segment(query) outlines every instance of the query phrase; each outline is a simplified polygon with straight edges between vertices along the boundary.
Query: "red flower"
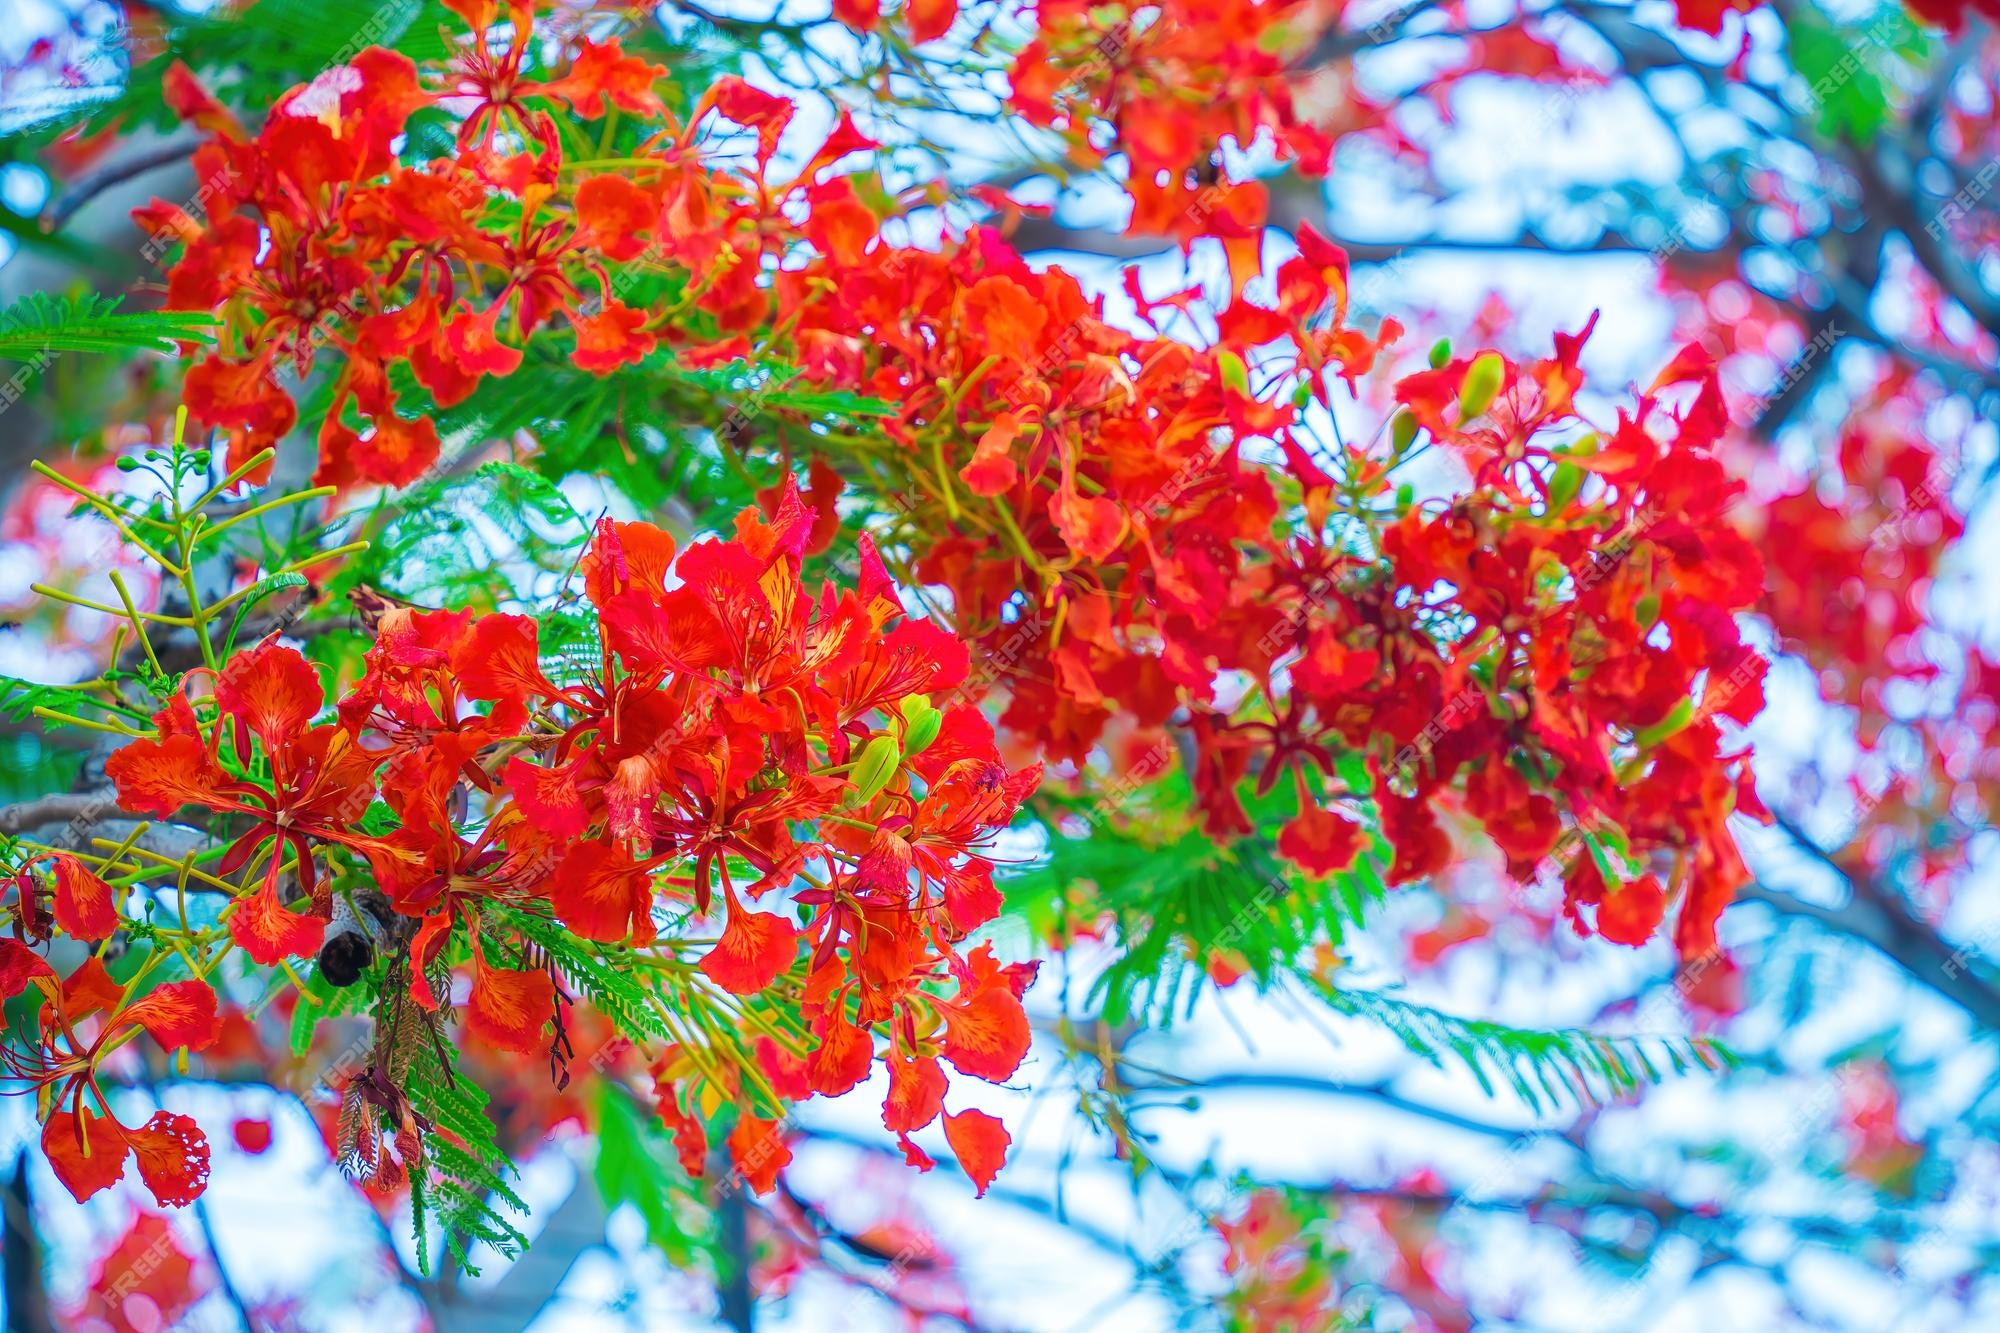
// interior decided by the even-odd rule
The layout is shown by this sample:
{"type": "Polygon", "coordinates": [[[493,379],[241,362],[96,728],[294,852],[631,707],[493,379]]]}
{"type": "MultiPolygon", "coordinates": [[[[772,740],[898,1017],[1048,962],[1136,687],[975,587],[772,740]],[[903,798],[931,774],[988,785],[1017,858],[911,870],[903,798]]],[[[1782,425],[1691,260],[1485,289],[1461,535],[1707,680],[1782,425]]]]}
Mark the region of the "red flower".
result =
{"type": "Polygon", "coordinates": [[[554,1012],[554,985],[546,970],[507,970],[488,965],[479,942],[476,923],[472,932],[475,964],[474,977],[466,1012],[467,1033],[496,1048],[524,1055],[537,1054],[544,1046],[542,1034],[554,1012]]]}
{"type": "Polygon", "coordinates": [[[912,42],[920,44],[941,37],[950,29],[958,14],[957,0],[908,0],[905,16],[912,42]]]}
{"type": "Polygon", "coordinates": [[[1011,1077],[1027,1054],[1031,1039],[1030,1027],[1020,997],[1034,973],[1015,966],[1001,967],[994,958],[990,944],[981,944],[964,963],[952,960],[960,988],[956,1000],[938,1005],[945,1024],[942,1057],[960,1071],[998,1084],[1011,1077]]]}
{"type": "Polygon", "coordinates": [[[1280,853],[1295,864],[1317,876],[1332,875],[1350,866],[1366,842],[1366,835],[1360,825],[1336,812],[1308,804],[1280,833],[1277,844],[1280,853]]]}
{"type": "Polygon", "coordinates": [[[653,896],[648,866],[632,859],[621,847],[589,840],[557,861],[549,898],[560,921],[583,938],[608,942],[627,942],[641,948],[656,937],[650,912],[653,896]]]}
{"type": "Polygon", "coordinates": [[[190,980],[163,985],[130,1002],[95,957],[59,984],[51,969],[28,962],[16,941],[4,941],[0,951],[7,955],[0,971],[15,994],[31,981],[43,992],[38,1049],[0,1048],[9,1075],[37,1086],[50,1109],[44,1124],[43,1147],[57,1176],[80,1202],[121,1179],[127,1159],[136,1157],[141,1176],[162,1206],[180,1206],[201,1194],[208,1172],[208,1142],[190,1119],[161,1110],[139,1129],[128,1129],[112,1115],[97,1076],[98,1063],[141,1029],[166,1049],[202,1049],[213,1043],[220,1031],[214,993],[205,982],[190,980]]]}
{"type": "Polygon", "coordinates": [[[739,994],[753,994],[767,987],[775,977],[788,968],[796,958],[799,935],[797,928],[777,915],[750,911],[737,905],[732,898],[727,915],[727,926],[719,940],[700,961],[700,970],[726,990],[739,994]]]}
{"type": "Polygon", "coordinates": [[[1597,915],[1597,930],[1606,940],[1635,947],[1644,945],[1653,935],[1663,918],[1666,902],[1665,890],[1654,876],[1646,875],[1635,881],[1607,889],[1597,915]]]}
{"type": "Polygon", "coordinates": [[[811,1091],[831,1097],[843,1095],[866,1079],[874,1061],[874,1044],[867,1031],[855,1026],[841,1013],[829,1011],[816,1026],[820,1042],[808,1057],[806,1067],[811,1091]]]}
{"type": "Polygon", "coordinates": [[[946,1078],[935,1057],[923,1056],[908,1060],[897,1058],[889,1063],[890,1093],[884,1104],[882,1116],[886,1128],[900,1135],[907,1135],[930,1124],[940,1114],[947,1085],[946,1078]]]}
{"type": "Polygon", "coordinates": [[[159,739],[133,741],[112,755],[105,766],[127,810],[168,816],[187,804],[248,817],[252,826],[227,849],[217,869],[224,876],[242,868],[261,847],[269,853],[260,887],[231,907],[230,934],[255,962],[268,966],[285,957],[317,952],[325,921],[284,907],[278,891],[287,852],[296,857],[292,868],[309,898],[315,887],[313,838],[362,849],[372,842],[351,831],[373,798],[375,760],[357,748],[349,732],[338,725],[308,726],[325,698],[316,673],[297,651],[272,640],[234,658],[216,678],[215,699],[221,714],[205,746],[182,699],[156,717],[159,739]],[[247,764],[255,741],[270,767],[270,786],[226,775],[214,752],[225,730],[231,731],[238,760],[247,764]]]}

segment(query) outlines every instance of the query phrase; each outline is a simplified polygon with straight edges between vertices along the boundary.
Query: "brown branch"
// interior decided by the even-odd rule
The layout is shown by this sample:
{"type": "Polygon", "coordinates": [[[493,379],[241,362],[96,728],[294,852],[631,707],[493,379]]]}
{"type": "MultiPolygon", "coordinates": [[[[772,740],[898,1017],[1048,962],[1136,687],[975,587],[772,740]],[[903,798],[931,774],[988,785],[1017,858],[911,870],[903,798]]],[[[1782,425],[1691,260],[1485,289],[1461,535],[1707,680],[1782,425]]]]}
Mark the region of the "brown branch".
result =
{"type": "Polygon", "coordinates": [[[110,788],[91,791],[55,793],[0,808],[0,834],[17,835],[31,829],[81,819],[92,823],[109,818],[134,818],[116,809],[116,793],[110,788]]]}
{"type": "Polygon", "coordinates": [[[1977,949],[1955,947],[1915,914],[1894,890],[1868,876],[1854,873],[1788,819],[1779,815],[1774,822],[1802,851],[1838,875],[1851,891],[1847,903],[1831,907],[1757,881],[1742,891],[1742,898],[1763,903],[1781,913],[1810,920],[1830,931],[1869,944],[1903,968],[1910,977],[1961,1008],[1982,1027],[2000,1031],[2000,980],[1977,949]]]}
{"type": "Polygon", "coordinates": [[[54,234],[81,208],[106,190],[158,169],[189,160],[200,143],[196,139],[168,141],[114,162],[80,179],[52,204],[42,219],[44,230],[54,234]]]}
{"type": "MultiPolygon", "coordinates": [[[[1387,263],[1415,253],[1524,254],[1563,257],[1611,254],[1647,254],[1654,248],[1609,231],[1591,243],[1573,246],[1555,245],[1528,231],[1508,237],[1423,236],[1401,240],[1368,240],[1336,236],[1331,238],[1355,263],[1387,263]]],[[[1066,251],[1120,259],[1136,259],[1167,252],[1178,245],[1172,238],[1066,224],[1052,217],[1023,217],[1016,224],[1009,237],[1021,252],[1066,251]]],[[[1265,180],[1271,196],[1266,225],[1295,236],[1306,223],[1324,229],[1326,211],[1316,183],[1288,175],[1265,180]]]]}

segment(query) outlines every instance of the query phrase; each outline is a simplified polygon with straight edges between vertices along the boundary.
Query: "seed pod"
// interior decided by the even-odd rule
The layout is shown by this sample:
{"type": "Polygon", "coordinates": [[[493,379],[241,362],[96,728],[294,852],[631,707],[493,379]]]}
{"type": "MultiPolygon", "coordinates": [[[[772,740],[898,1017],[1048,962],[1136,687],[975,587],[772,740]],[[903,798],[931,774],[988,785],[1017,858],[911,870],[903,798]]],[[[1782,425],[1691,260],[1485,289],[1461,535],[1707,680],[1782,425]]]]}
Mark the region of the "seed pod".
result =
{"type": "Polygon", "coordinates": [[[364,972],[373,964],[375,953],[372,943],[365,934],[350,931],[337,935],[329,934],[324,941],[317,958],[319,971],[334,988],[345,988],[356,983],[364,972]]]}

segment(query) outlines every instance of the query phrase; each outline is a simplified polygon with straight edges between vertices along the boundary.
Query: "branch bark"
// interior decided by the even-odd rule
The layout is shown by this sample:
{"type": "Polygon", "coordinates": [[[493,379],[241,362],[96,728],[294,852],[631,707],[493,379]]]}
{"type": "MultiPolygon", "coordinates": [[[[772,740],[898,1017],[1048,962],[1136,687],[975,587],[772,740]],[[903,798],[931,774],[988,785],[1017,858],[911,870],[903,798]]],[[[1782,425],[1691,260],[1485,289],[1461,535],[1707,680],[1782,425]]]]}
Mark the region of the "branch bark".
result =
{"type": "Polygon", "coordinates": [[[4,1206],[4,1292],[8,1333],[57,1333],[43,1279],[41,1246],[34,1225],[28,1153],[25,1149],[16,1156],[14,1170],[5,1185],[0,1204],[4,1206]]]}
{"type": "Polygon", "coordinates": [[[1818,903],[1762,882],[1752,883],[1741,896],[1763,903],[1781,913],[1812,921],[1830,931],[1870,945],[1903,968],[1911,978],[1964,1010],[1980,1027],[2000,1031],[2000,979],[1977,948],[1954,946],[1913,913],[1898,893],[1869,876],[1855,874],[1790,820],[1780,815],[1775,823],[1804,853],[1837,874],[1849,887],[1849,901],[1836,907],[1818,903]]]}
{"type": "Polygon", "coordinates": [[[0,833],[15,835],[50,825],[82,820],[94,823],[105,818],[133,818],[117,810],[115,790],[108,788],[87,791],[52,793],[30,800],[0,808],[0,833]]]}

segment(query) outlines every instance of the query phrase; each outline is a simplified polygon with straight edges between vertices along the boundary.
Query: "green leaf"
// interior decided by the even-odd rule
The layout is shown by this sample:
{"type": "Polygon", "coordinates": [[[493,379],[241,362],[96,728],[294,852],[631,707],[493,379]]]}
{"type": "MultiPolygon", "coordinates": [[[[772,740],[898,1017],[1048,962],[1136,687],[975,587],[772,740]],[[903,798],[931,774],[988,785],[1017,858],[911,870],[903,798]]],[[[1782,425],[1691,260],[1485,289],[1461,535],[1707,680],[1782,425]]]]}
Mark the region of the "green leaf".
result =
{"type": "Polygon", "coordinates": [[[437,0],[390,0],[353,6],[329,6],[314,0],[260,0],[248,6],[164,6],[156,7],[158,51],[149,59],[134,64],[120,86],[81,90],[31,109],[9,108],[21,123],[13,131],[48,139],[79,123],[99,128],[115,120],[125,127],[177,128],[178,119],[165,103],[162,80],[175,59],[208,76],[211,90],[225,103],[264,112],[288,90],[349,59],[371,44],[391,47],[418,59],[447,57],[446,34],[462,31],[462,23],[437,0]]]}
{"type": "Polygon", "coordinates": [[[1490,1097],[1502,1084],[1538,1113],[1553,1110],[1570,1101],[1581,1107],[1602,1104],[1663,1078],[1653,1056],[1663,1058],[1677,1074],[1697,1065],[1712,1072],[1735,1067],[1740,1061],[1724,1044],[1709,1038],[1668,1036],[1610,1036],[1581,1029],[1536,1030],[1459,1017],[1375,991],[1320,986],[1319,994],[1335,1011],[1376,1024],[1397,1037],[1411,1051],[1440,1069],[1453,1062],[1466,1069],[1490,1097]]]}
{"type": "Polygon", "coordinates": [[[288,589],[310,586],[304,574],[288,572],[268,576],[256,583],[242,598],[235,610],[222,650],[224,660],[233,653],[238,634],[245,619],[254,607],[275,593],[288,589]]]}
{"type": "Polygon", "coordinates": [[[1929,48],[1926,37],[1897,10],[1891,8],[1866,27],[1848,22],[1837,26],[1815,6],[1799,5],[1787,12],[1787,34],[1794,67],[1806,83],[1811,112],[1819,132],[1831,138],[1845,138],[1865,147],[1891,115],[1888,86],[1881,75],[1885,56],[1893,52],[1919,61],[1929,48]]]}
{"type": "Polygon", "coordinates": [[[530,1211],[510,1182],[519,1172],[497,1141],[497,1131],[488,1108],[489,1095],[457,1066],[456,1048],[446,1041],[425,1039],[418,1046],[403,1087],[413,1108],[435,1127],[424,1139],[427,1171],[411,1173],[411,1200],[420,1271],[428,1276],[433,1257],[427,1231],[434,1224],[443,1236],[449,1252],[469,1276],[480,1271],[471,1262],[472,1247],[483,1240],[505,1258],[517,1257],[529,1240],[512,1219],[530,1211]]]}
{"type": "Polygon", "coordinates": [[[330,1018],[362,1012],[373,996],[372,985],[360,983],[344,988],[332,986],[315,966],[306,972],[304,987],[291,1019],[289,1030],[290,1049],[295,1056],[302,1056],[308,1051],[319,1023],[330,1018]]]}
{"type": "Polygon", "coordinates": [[[54,297],[42,292],[30,292],[0,311],[0,359],[37,364],[56,351],[103,353],[127,350],[147,350],[172,353],[180,341],[211,342],[210,330],[217,322],[212,315],[183,312],[125,312],[117,309],[124,298],[96,296],[54,297]]]}
{"type": "Polygon", "coordinates": [[[566,572],[574,562],[570,553],[587,539],[588,525],[557,486],[534,471],[511,463],[489,462],[462,474],[447,474],[415,485],[393,502],[393,514],[370,546],[333,585],[336,592],[364,580],[402,597],[427,603],[493,606],[520,599],[536,577],[566,572]]]}
{"type": "Polygon", "coordinates": [[[608,1208],[630,1203],[645,1221],[649,1238],[677,1268],[691,1268],[703,1252],[702,1237],[682,1221],[694,1200],[690,1185],[664,1138],[659,1121],[645,1113],[627,1090],[605,1079],[596,1087],[597,1123],[595,1178],[601,1197],[608,1208]]]}
{"type": "MultiPolygon", "coordinates": [[[[1118,927],[1109,942],[1115,955],[1088,993],[1108,1023],[1137,1019],[1165,1026],[1191,1010],[1209,984],[1207,961],[1213,951],[1241,957],[1260,986],[1302,967],[1313,945],[1323,940],[1338,945],[1386,895],[1375,853],[1366,852],[1347,870],[1320,880],[1298,873],[1278,858],[1270,838],[1250,837],[1219,845],[1191,825],[1165,835],[1143,835],[1115,820],[1104,821],[1080,838],[1052,832],[1048,852],[1039,863],[1003,883],[1010,909],[1025,914],[1036,936],[1070,918],[1080,895],[1085,916],[1108,910],[1118,927]]],[[[1184,797],[1179,778],[1150,795],[1171,805],[1184,797]]]]}
{"type": "Polygon", "coordinates": [[[552,919],[524,911],[495,905],[486,911],[545,951],[561,976],[569,985],[583,994],[629,1041],[640,1042],[650,1039],[666,1042],[675,1039],[654,1009],[648,992],[629,974],[604,961],[590,943],[577,938],[552,919]]]}

